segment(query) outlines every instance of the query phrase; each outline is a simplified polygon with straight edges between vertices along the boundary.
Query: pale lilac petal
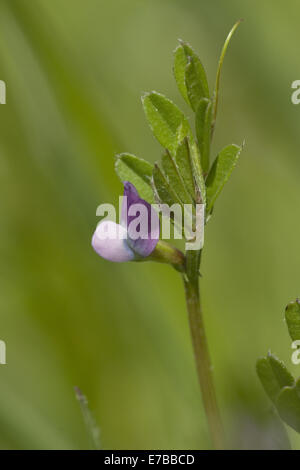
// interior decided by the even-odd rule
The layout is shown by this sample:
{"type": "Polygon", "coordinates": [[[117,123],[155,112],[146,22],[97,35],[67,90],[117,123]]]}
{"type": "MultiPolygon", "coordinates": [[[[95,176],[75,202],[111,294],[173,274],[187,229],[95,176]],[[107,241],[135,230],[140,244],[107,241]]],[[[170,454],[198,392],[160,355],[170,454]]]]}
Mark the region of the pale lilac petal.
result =
{"type": "Polygon", "coordinates": [[[122,225],[127,228],[128,234],[128,243],[134,252],[141,257],[146,257],[150,255],[155,248],[160,236],[160,227],[159,216],[149,203],[139,197],[139,195],[134,185],[127,181],[123,183],[124,185],[124,197],[126,198],[123,203],[121,221],[122,225]]]}
{"type": "Polygon", "coordinates": [[[101,257],[113,262],[122,262],[134,260],[135,255],[131,248],[127,245],[127,229],[111,221],[104,221],[99,223],[92,238],[92,247],[101,257]]]}

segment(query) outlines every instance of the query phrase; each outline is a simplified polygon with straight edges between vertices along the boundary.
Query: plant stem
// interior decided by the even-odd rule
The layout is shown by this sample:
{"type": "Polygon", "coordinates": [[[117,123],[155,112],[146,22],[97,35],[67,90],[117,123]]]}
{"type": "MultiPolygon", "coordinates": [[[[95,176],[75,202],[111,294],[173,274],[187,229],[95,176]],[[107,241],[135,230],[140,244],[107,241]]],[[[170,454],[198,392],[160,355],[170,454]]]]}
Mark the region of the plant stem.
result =
{"type": "Polygon", "coordinates": [[[212,441],[214,448],[219,449],[224,449],[224,440],[223,429],[217,403],[212,371],[207,342],[204,326],[202,312],[200,302],[199,279],[199,271],[201,252],[197,251],[187,251],[187,274],[184,278],[185,291],[189,321],[193,345],[197,371],[202,395],[205,412],[212,441]]]}

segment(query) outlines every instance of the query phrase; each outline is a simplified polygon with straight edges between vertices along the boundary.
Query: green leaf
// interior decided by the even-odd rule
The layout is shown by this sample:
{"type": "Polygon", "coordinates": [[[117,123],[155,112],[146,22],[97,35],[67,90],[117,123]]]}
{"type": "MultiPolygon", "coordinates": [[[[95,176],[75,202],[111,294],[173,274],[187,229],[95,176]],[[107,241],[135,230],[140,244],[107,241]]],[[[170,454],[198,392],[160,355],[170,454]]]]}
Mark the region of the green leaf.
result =
{"type": "Polygon", "coordinates": [[[142,99],[144,110],[151,129],[154,135],[162,146],[168,149],[173,154],[175,154],[178,144],[178,132],[181,128],[181,134],[188,135],[189,131],[189,125],[184,115],[178,107],[171,101],[161,94],[154,92],[143,95],[142,99]]]}
{"type": "Polygon", "coordinates": [[[280,387],[274,373],[268,358],[264,357],[258,359],[256,364],[256,368],[257,374],[259,378],[266,393],[273,402],[275,403],[277,397],[280,391],[280,387]]]}
{"type": "Polygon", "coordinates": [[[154,203],[154,197],[151,182],[153,167],[150,163],[133,155],[127,153],[123,153],[116,156],[115,169],[117,174],[122,182],[126,181],[130,181],[136,188],[140,196],[140,197],[144,199],[150,203],[154,203]]]}
{"type": "Polygon", "coordinates": [[[192,204],[193,201],[190,195],[185,186],[185,184],[182,178],[176,163],[170,153],[166,151],[162,158],[162,164],[164,172],[167,178],[169,184],[177,195],[180,200],[183,204],[192,204]]]}
{"type": "Polygon", "coordinates": [[[174,66],[173,70],[176,82],[179,90],[187,104],[191,105],[190,104],[187,91],[185,79],[185,74],[187,63],[188,63],[186,54],[183,46],[181,45],[180,45],[175,49],[174,54],[174,66]]]}
{"type": "Polygon", "coordinates": [[[286,367],[285,364],[274,355],[269,352],[268,355],[268,359],[273,371],[275,377],[278,383],[280,388],[282,388],[286,386],[292,386],[295,382],[294,378],[293,377],[286,367]]]}
{"type": "Polygon", "coordinates": [[[165,175],[156,163],[153,169],[153,180],[154,190],[157,202],[160,203],[166,204],[171,207],[174,203],[182,205],[176,194],[173,190],[168,181],[165,175]]]}
{"type": "Polygon", "coordinates": [[[228,146],[221,151],[216,158],[210,171],[206,181],[207,191],[207,215],[211,212],[216,200],[219,195],[225,184],[228,180],[236,164],[241,152],[242,148],[239,146],[233,144],[228,146]]]}
{"type": "Polygon", "coordinates": [[[184,138],[178,146],[177,151],[175,157],[175,161],[179,172],[184,182],[187,189],[193,200],[195,200],[195,187],[193,174],[192,169],[192,165],[190,152],[188,138],[184,138]]]}
{"type": "Polygon", "coordinates": [[[271,400],[275,403],[278,396],[282,388],[286,386],[290,386],[294,384],[294,379],[287,369],[283,362],[281,361],[275,356],[270,353],[269,352],[267,357],[258,359],[256,366],[256,371],[265,391],[271,400]]]}
{"type": "Polygon", "coordinates": [[[202,98],[199,103],[196,113],[195,117],[195,121],[196,133],[201,156],[201,164],[203,172],[206,173],[209,169],[210,143],[211,139],[211,129],[212,109],[212,105],[211,101],[205,98],[202,98]]]}
{"type": "Polygon", "coordinates": [[[183,137],[188,136],[190,144],[190,151],[193,173],[194,178],[199,201],[205,203],[205,185],[200,162],[200,157],[197,145],[193,137],[189,124],[181,111],[169,100],[162,95],[155,92],[151,92],[143,97],[143,103],[146,115],[153,133],[163,147],[168,149],[172,156],[176,155],[177,148],[183,137]]]}
{"type": "Polygon", "coordinates": [[[285,317],[287,324],[289,333],[292,340],[292,341],[299,340],[300,340],[300,301],[297,299],[296,301],[292,302],[287,305],[285,313],[285,317]]]}
{"type": "Polygon", "coordinates": [[[165,175],[158,166],[156,163],[153,170],[153,178],[152,182],[155,196],[156,202],[160,204],[166,204],[168,207],[168,212],[166,212],[162,209],[161,211],[162,215],[170,219],[174,225],[176,233],[184,235],[182,220],[182,216],[184,208],[182,203],[173,189],[169,183],[165,175]],[[169,210],[174,204],[179,205],[181,209],[180,217],[174,217],[174,212],[169,210]]]}
{"type": "Polygon", "coordinates": [[[207,94],[202,82],[202,77],[199,73],[199,62],[196,62],[194,58],[190,57],[188,59],[188,63],[186,67],[185,77],[186,85],[189,101],[193,111],[196,111],[202,98],[208,98],[209,95],[207,94]]]}
{"type": "MultiPolygon", "coordinates": [[[[190,169],[186,168],[184,173],[188,179],[188,171],[191,171],[192,177],[192,183],[190,177],[187,183],[187,187],[188,187],[193,199],[198,203],[205,203],[206,199],[206,189],[203,172],[201,167],[200,156],[198,147],[188,123],[182,123],[185,125],[178,127],[177,138],[177,151],[182,142],[183,138],[185,138],[187,150],[182,149],[188,159],[190,169]]],[[[183,157],[182,153],[178,160],[183,157]]],[[[176,159],[176,153],[175,155],[175,161],[176,159]]]]}
{"type": "Polygon", "coordinates": [[[192,165],[192,170],[195,183],[196,203],[201,203],[206,204],[206,187],[203,172],[201,167],[200,156],[198,146],[195,141],[192,134],[189,139],[190,158],[192,165]]]}
{"type": "Polygon", "coordinates": [[[180,92],[187,103],[195,110],[197,107],[197,102],[203,97],[209,98],[209,89],[205,70],[198,56],[188,44],[180,40],[180,45],[175,49],[174,56],[174,75],[180,92]]]}
{"type": "Polygon", "coordinates": [[[300,399],[298,387],[294,386],[292,387],[286,387],[282,389],[278,397],[277,402],[277,409],[281,418],[290,426],[300,434],[300,399]]]}

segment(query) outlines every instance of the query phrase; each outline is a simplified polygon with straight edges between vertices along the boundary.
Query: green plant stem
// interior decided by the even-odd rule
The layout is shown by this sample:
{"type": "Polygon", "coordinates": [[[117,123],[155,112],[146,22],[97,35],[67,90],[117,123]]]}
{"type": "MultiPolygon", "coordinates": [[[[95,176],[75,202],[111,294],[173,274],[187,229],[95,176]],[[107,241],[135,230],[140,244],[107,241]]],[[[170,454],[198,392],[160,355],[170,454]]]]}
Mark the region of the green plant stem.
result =
{"type": "Polygon", "coordinates": [[[224,449],[224,440],[223,429],[217,403],[212,371],[204,325],[200,301],[199,278],[199,271],[201,252],[193,251],[187,251],[187,273],[184,279],[185,293],[190,327],[198,377],[202,394],[203,402],[209,429],[213,445],[215,449],[224,449]]]}

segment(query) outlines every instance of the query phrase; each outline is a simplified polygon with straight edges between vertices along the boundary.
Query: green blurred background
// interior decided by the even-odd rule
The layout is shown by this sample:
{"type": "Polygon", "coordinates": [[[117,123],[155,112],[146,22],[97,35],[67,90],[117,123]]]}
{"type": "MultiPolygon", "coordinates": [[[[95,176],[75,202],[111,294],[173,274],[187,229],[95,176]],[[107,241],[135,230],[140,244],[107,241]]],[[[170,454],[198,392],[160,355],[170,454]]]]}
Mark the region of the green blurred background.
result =
{"type": "MultiPolygon", "coordinates": [[[[231,142],[247,144],[232,179],[217,203],[213,219],[207,228],[202,270],[202,288],[205,316],[220,405],[231,447],[260,448],[276,447],[276,431],[267,418],[270,405],[255,375],[255,360],[270,348],[290,365],[291,348],[283,317],[285,304],[299,295],[299,242],[300,108],[291,104],[291,82],[300,78],[298,50],[300,2],[296,1],[147,0],[0,0],[0,78],[7,83],[7,104],[0,107],[1,231],[0,338],[7,343],[7,365],[0,367],[0,445],[1,449],[88,448],[89,442],[72,386],[78,385],[87,396],[101,431],[102,447],[116,449],[186,449],[209,448],[210,444],[195,371],[180,276],[167,267],[150,263],[114,265],[96,256],[89,243],[97,221],[95,210],[101,202],[116,202],[123,189],[113,170],[114,154],[126,150],[153,162],[160,157],[161,149],[152,136],[144,117],[140,99],[141,92],[154,89],[167,95],[188,112],[172,78],[172,52],[180,37],[190,42],[202,58],[212,87],[220,48],[232,24],[241,17],[245,18],[229,48],[222,76],[220,110],[213,152],[231,142]]],[[[300,448],[300,441],[295,432],[289,431],[294,446],[300,448]]],[[[292,371],[300,376],[300,369],[294,366],[292,371]]]]}

